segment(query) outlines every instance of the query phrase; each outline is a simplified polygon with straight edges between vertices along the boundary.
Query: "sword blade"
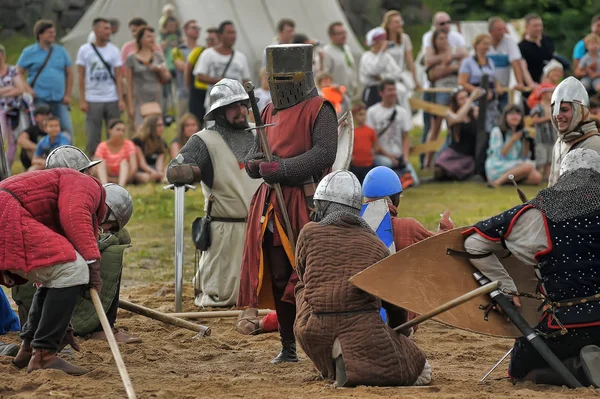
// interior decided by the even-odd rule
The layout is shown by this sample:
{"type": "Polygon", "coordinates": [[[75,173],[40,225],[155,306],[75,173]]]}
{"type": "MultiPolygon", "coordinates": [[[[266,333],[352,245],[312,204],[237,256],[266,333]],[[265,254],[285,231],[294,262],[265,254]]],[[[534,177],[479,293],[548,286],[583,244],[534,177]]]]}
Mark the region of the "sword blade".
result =
{"type": "Polygon", "coordinates": [[[512,351],[512,348],[508,350],[508,351],[490,370],[481,378],[479,382],[481,383],[485,381],[489,376],[509,355],[512,351]]]}

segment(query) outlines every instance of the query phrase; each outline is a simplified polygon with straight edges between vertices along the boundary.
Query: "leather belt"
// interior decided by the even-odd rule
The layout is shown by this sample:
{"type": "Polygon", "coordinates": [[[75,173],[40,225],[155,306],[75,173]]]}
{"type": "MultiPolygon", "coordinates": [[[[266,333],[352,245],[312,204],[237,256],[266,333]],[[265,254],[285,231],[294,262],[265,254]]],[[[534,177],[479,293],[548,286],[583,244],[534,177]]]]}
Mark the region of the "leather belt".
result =
{"type": "Polygon", "coordinates": [[[211,217],[211,221],[220,222],[239,223],[245,223],[247,222],[247,218],[235,218],[217,217],[211,217]]]}

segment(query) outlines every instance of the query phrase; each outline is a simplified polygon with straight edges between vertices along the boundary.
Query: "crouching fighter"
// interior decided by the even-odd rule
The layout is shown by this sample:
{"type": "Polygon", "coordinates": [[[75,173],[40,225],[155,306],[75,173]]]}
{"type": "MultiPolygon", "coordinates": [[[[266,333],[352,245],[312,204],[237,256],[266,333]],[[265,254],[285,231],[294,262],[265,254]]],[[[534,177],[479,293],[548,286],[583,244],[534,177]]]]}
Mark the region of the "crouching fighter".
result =
{"type": "Polygon", "coordinates": [[[389,251],[360,216],[362,201],[360,182],[352,173],[347,171],[337,171],[328,175],[320,182],[314,195],[315,211],[312,222],[303,227],[297,242],[296,257],[299,281],[295,289],[297,312],[294,331],[302,348],[325,378],[335,379],[337,386],[375,385],[379,386],[396,385],[425,385],[431,381],[431,369],[423,352],[408,338],[395,332],[383,322],[379,314],[381,300],[351,285],[347,279],[390,255],[389,251]]]}
{"type": "MultiPolygon", "coordinates": [[[[364,180],[362,190],[365,202],[370,202],[385,198],[388,204],[390,214],[392,218],[392,226],[395,246],[397,251],[401,250],[420,241],[433,236],[436,234],[427,230],[420,222],[412,218],[406,217],[398,218],[398,209],[403,188],[400,180],[397,174],[390,168],[383,166],[378,166],[369,171],[364,180]]],[[[408,321],[409,315],[406,310],[384,302],[383,306],[386,311],[389,326],[394,328],[408,321]]],[[[438,228],[438,232],[450,230],[454,228],[453,222],[451,221],[449,210],[442,215],[438,228]]],[[[408,335],[411,331],[402,331],[408,335]]]]}
{"type": "Polygon", "coordinates": [[[244,130],[249,127],[248,118],[249,97],[239,81],[224,78],[211,88],[209,95],[211,105],[204,119],[208,121],[214,120],[216,124],[193,135],[167,169],[167,177],[170,182],[176,184],[189,184],[200,181],[205,200],[205,211],[211,214],[210,232],[211,238],[210,247],[202,252],[197,273],[194,279],[195,297],[195,304],[200,307],[210,306],[215,307],[235,305],[238,297],[241,264],[246,232],[246,222],[251,199],[261,181],[250,178],[244,170],[244,159],[254,146],[254,133],[244,130]]]}
{"type": "MultiPolygon", "coordinates": [[[[598,255],[600,247],[600,155],[592,149],[574,149],[565,157],[559,170],[559,177],[555,185],[542,191],[532,200],[482,222],[466,231],[465,250],[474,255],[490,255],[479,259],[471,259],[472,264],[493,281],[498,280],[510,291],[517,291],[515,283],[499,261],[498,256],[513,255],[526,265],[533,267],[539,280],[539,293],[545,298],[543,315],[535,328],[548,346],[582,384],[600,386],[600,348],[595,345],[600,345],[600,259],[598,255]]],[[[524,336],[516,340],[511,356],[509,375],[516,380],[531,380],[538,383],[566,385],[559,375],[552,370],[524,336]]],[[[512,300],[518,308],[520,303],[516,295],[512,300]]]]}
{"type": "Polygon", "coordinates": [[[275,45],[267,47],[267,72],[272,101],[262,112],[262,118],[265,124],[276,124],[266,129],[266,138],[274,156],[273,162],[267,162],[257,139],[255,149],[246,159],[246,170],[251,178],[264,179],[254,196],[250,205],[242,265],[238,307],[258,308],[260,302],[269,306],[274,298],[282,344],[282,351],[272,362],[297,362],[296,345],[293,329],[296,312],[293,291],[297,278],[294,268],[295,262],[292,246],[302,227],[309,222],[309,209],[316,184],[328,173],[336,158],[338,130],[337,117],[333,106],[316,92],[312,70],[312,45],[293,45],[275,45]],[[286,210],[291,222],[292,238],[286,232],[282,209],[286,210]],[[276,182],[280,184],[285,203],[278,203],[273,186],[276,182]]]}
{"type": "Polygon", "coordinates": [[[98,180],[73,170],[65,169],[55,169],[21,174],[2,181],[0,185],[0,240],[2,247],[11,249],[0,253],[0,268],[3,285],[11,286],[28,282],[39,284],[28,317],[21,333],[22,345],[13,362],[19,368],[27,367],[28,372],[39,369],[57,369],[73,375],[81,375],[88,371],[57,357],[59,345],[64,336],[79,296],[85,292],[88,284],[100,293],[102,289],[102,281],[100,277],[100,254],[97,242],[99,229],[116,232],[120,227],[118,219],[120,204],[115,200],[123,198],[122,192],[107,191],[98,180]]]}

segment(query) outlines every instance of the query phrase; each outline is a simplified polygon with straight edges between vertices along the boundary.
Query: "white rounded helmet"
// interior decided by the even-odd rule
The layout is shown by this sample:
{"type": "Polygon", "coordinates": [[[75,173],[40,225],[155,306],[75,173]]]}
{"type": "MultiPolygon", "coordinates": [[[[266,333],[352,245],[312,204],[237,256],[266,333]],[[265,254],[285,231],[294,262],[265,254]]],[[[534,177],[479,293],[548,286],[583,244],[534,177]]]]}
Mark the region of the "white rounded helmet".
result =
{"type": "Polygon", "coordinates": [[[105,203],[108,208],[103,223],[111,221],[115,221],[117,224],[117,231],[121,230],[129,221],[133,212],[133,202],[130,193],[124,188],[117,184],[112,183],[108,183],[103,185],[105,189],[106,193],[105,203]]]}
{"type": "Polygon", "coordinates": [[[600,154],[595,150],[584,148],[578,148],[568,152],[562,161],[560,167],[559,175],[562,175],[567,172],[579,169],[592,169],[600,174],[600,154]]]}
{"type": "Polygon", "coordinates": [[[50,152],[46,159],[46,169],[59,168],[68,168],[77,170],[81,172],[94,166],[102,162],[102,160],[96,161],[91,161],[85,153],[77,147],[69,145],[65,145],[57,148],[50,152]]]}
{"type": "Polygon", "coordinates": [[[574,130],[584,121],[588,119],[589,115],[589,109],[590,105],[589,96],[583,84],[577,79],[573,77],[568,77],[561,82],[554,90],[551,99],[552,116],[551,121],[553,125],[559,133],[567,133],[574,130]],[[560,108],[562,102],[567,102],[573,104],[573,116],[570,124],[566,132],[560,132],[555,118],[559,114],[560,108]]]}
{"type": "Polygon", "coordinates": [[[362,206],[362,192],[360,182],[354,174],[346,170],[338,170],[329,174],[322,179],[317,187],[313,198],[314,200],[327,201],[342,204],[360,210],[362,206]]]}
{"type": "Polygon", "coordinates": [[[243,86],[239,81],[227,78],[223,78],[212,87],[209,92],[210,107],[203,120],[215,120],[214,111],[225,106],[241,101],[247,101],[249,105],[249,97],[243,86]]]}

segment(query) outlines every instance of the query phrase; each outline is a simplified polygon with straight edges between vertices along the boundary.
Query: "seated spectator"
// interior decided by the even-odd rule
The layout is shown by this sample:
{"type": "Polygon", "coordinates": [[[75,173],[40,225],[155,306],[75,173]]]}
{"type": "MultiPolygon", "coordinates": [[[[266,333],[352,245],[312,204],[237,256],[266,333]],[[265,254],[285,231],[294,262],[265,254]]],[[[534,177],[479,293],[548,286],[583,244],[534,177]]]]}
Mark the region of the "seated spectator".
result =
{"type": "Polygon", "coordinates": [[[171,159],[175,159],[175,158],[179,153],[182,147],[186,144],[190,137],[200,130],[200,126],[198,121],[194,115],[190,113],[186,113],[179,119],[178,124],[178,133],[176,137],[171,141],[170,148],[170,155],[171,159]]]}
{"type": "Polygon", "coordinates": [[[600,36],[593,33],[585,36],[585,44],[588,51],[580,60],[578,64],[578,67],[575,71],[575,76],[578,77],[588,92],[600,92],[600,52],[599,48],[600,42],[600,36]]]}
{"type": "Polygon", "coordinates": [[[125,138],[125,133],[126,129],[123,121],[119,119],[114,119],[108,122],[108,139],[97,146],[94,156],[94,160],[105,160],[97,166],[97,174],[99,179],[103,184],[110,183],[116,183],[123,187],[127,184],[133,182],[133,178],[138,168],[136,145],[130,140],[125,138]]]}
{"type": "Polygon", "coordinates": [[[166,182],[166,163],[165,154],[167,151],[167,144],[162,137],[164,129],[164,122],[160,116],[154,115],[145,119],[137,134],[132,140],[136,147],[138,170],[135,174],[134,181],[138,183],[159,182],[163,181],[166,182]]]}
{"type": "Polygon", "coordinates": [[[320,95],[327,99],[333,106],[339,118],[339,116],[350,109],[350,100],[346,93],[346,89],[344,86],[334,85],[332,76],[329,74],[324,72],[317,75],[316,84],[320,95]]]}
{"type": "Polygon", "coordinates": [[[492,129],[489,142],[488,155],[484,165],[489,187],[496,188],[509,182],[508,176],[512,174],[515,180],[521,184],[536,185],[541,184],[542,176],[535,168],[530,160],[531,144],[528,133],[524,128],[524,119],[523,112],[518,105],[508,105],[502,115],[500,126],[492,129]]]}
{"type": "Polygon", "coordinates": [[[374,160],[375,166],[386,166],[394,170],[400,177],[404,188],[418,185],[419,181],[417,174],[409,160],[410,143],[408,134],[412,126],[411,116],[405,109],[396,104],[397,97],[396,86],[396,82],[390,79],[385,79],[380,83],[379,90],[380,102],[367,109],[367,125],[377,132],[379,143],[387,152],[391,157],[383,154],[375,155],[374,160]]]}
{"type": "Polygon", "coordinates": [[[266,74],[266,68],[262,67],[259,72],[260,82],[260,87],[256,88],[254,92],[257,100],[259,109],[261,112],[268,104],[272,102],[272,100],[268,82],[266,74]]]}
{"type": "Polygon", "coordinates": [[[453,94],[451,98],[450,110],[446,118],[448,127],[449,145],[440,152],[435,161],[434,172],[434,178],[437,180],[464,180],[473,175],[475,168],[476,144],[478,108],[473,104],[485,93],[482,89],[478,88],[469,94],[465,89],[459,87],[453,94]]]}
{"type": "Polygon", "coordinates": [[[557,139],[557,133],[551,122],[552,114],[551,103],[551,99],[554,87],[546,87],[541,90],[541,102],[536,105],[532,110],[530,114],[532,117],[532,122],[535,127],[536,134],[535,137],[535,155],[536,167],[546,181],[549,177],[554,145],[557,139]]]}
{"type": "Polygon", "coordinates": [[[476,54],[472,57],[468,57],[463,60],[460,67],[459,72],[458,84],[466,89],[470,93],[477,87],[481,86],[482,80],[484,75],[488,75],[489,79],[489,89],[487,93],[488,105],[486,111],[485,131],[488,132],[498,123],[498,104],[496,90],[496,84],[495,71],[493,61],[487,57],[487,53],[491,45],[491,38],[489,34],[478,34],[473,41],[473,47],[476,54]]]}
{"type": "Polygon", "coordinates": [[[559,62],[555,60],[551,60],[543,69],[542,80],[541,84],[531,93],[527,100],[527,108],[532,109],[540,102],[542,93],[545,89],[550,88],[554,89],[562,80],[564,77],[564,69],[563,65],[559,62]]]}
{"type": "Polygon", "coordinates": [[[9,170],[16,156],[17,145],[15,134],[18,132],[13,132],[13,128],[18,125],[20,110],[12,117],[13,109],[21,109],[21,101],[24,90],[24,84],[16,66],[10,65],[6,63],[6,50],[0,43],[0,134],[2,134],[4,142],[7,145],[6,158],[9,170]]]}
{"type": "MultiPolygon", "coordinates": [[[[573,70],[577,69],[581,58],[586,54],[588,50],[584,38],[577,42],[573,49],[573,70]]],[[[590,33],[594,33],[600,36],[600,14],[597,14],[592,17],[591,24],[590,33]]]]}
{"type": "Polygon", "coordinates": [[[51,151],[61,146],[71,144],[70,138],[68,135],[61,132],[60,119],[55,116],[51,116],[46,120],[44,129],[47,135],[38,142],[32,161],[32,165],[29,169],[30,171],[35,170],[45,170],[45,162],[46,158],[51,151]]]}
{"type": "Polygon", "coordinates": [[[595,121],[599,129],[600,129],[600,92],[590,97],[590,118],[595,121]]]}
{"type": "Polygon", "coordinates": [[[46,121],[51,115],[50,107],[42,104],[35,109],[34,114],[34,118],[35,124],[24,130],[19,136],[17,142],[18,146],[21,148],[20,159],[25,171],[27,170],[32,166],[32,162],[39,140],[47,135],[46,131],[44,129],[46,121]]]}
{"type": "MultiPolygon", "coordinates": [[[[451,89],[456,87],[458,83],[458,70],[460,66],[460,62],[454,56],[456,48],[450,47],[448,39],[448,35],[445,31],[438,29],[433,32],[432,40],[433,50],[433,57],[426,57],[425,61],[427,69],[427,75],[430,82],[430,87],[451,89]],[[437,60],[441,57],[443,62],[433,62],[433,60],[437,60]]],[[[428,136],[426,141],[434,141],[438,138],[443,118],[439,116],[431,115],[431,124],[428,136]]],[[[450,104],[451,92],[434,93],[435,99],[435,103],[447,106],[450,104]]],[[[424,168],[430,168],[433,152],[425,156],[424,168]]]]}
{"type": "Polygon", "coordinates": [[[366,123],[366,108],[365,104],[361,102],[352,107],[352,111],[354,126],[354,137],[352,158],[350,171],[355,174],[359,181],[362,183],[366,175],[374,166],[374,154],[381,154],[389,158],[391,162],[395,162],[396,158],[391,154],[384,150],[379,144],[377,137],[377,133],[370,127],[366,123]]]}

